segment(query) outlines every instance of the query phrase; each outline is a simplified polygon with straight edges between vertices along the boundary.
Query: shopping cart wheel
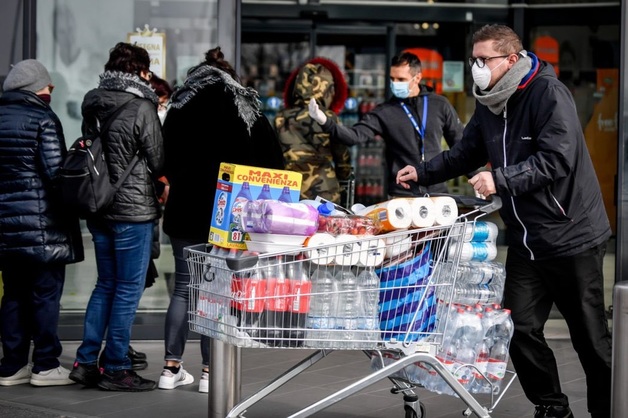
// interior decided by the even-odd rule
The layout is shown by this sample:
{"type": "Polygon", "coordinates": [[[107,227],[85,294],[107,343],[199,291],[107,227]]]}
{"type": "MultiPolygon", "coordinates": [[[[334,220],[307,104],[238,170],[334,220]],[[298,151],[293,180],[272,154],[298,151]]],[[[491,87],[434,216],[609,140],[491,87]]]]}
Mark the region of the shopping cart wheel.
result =
{"type": "Polygon", "coordinates": [[[418,396],[413,393],[406,393],[403,398],[404,402],[405,418],[425,418],[425,408],[423,404],[419,400],[418,396]]]}
{"type": "Polygon", "coordinates": [[[405,414],[405,418],[426,418],[425,406],[420,402],[419,401],[418,407],[419,405],[419,409],[418,411],[414,409],[411,405],[406,405],[404,406],[405,414]]]}

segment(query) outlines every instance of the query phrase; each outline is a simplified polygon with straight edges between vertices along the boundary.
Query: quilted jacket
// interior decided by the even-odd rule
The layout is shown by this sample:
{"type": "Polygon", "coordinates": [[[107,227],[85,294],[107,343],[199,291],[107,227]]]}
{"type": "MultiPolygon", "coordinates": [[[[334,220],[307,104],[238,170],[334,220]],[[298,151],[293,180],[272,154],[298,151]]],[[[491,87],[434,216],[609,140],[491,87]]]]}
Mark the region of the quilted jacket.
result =
{"type": "Polygon", "coordinates": [[[58,185],[58,174],[63,158],[67,152],[61,123],[50,107],[34,93],[19,90],[5,92],[0,99],[0,267],[18,263],[56,263],[67,264],[83,260],[83,249],[78,218],[69,216],[64,210],[58,185]]]}
{"type": "Polygon", "coordinates": [[[131,92],[98,88],[87,92],[82,105],[84,135],[94,131],[98,120],[103,123],[121,106],[127,104],[111,123],[107,132],[102,136],[104,149],[108,160],[108,165],[111,181],[115,182],[124,171],[135,154],[139,152],[141,157],[116,194],[113,204],[101,215],[104,219],[122,222],[143,222],[160,218],[161,211],[155,189],[154,182],[161,174],[164,158],[161,124],[158,117],[155,103],[148,99],[140,97],[131,92]]]}

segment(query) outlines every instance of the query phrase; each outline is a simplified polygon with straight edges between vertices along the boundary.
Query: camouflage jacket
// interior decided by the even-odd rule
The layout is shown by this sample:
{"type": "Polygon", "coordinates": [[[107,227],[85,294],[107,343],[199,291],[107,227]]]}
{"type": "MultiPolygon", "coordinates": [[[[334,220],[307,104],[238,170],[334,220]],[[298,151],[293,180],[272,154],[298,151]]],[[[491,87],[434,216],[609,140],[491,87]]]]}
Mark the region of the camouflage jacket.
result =
{"type": "Polygon", "coordinates": [[[308,105],[310,98],[314,97],[320,104],[325,113],[337,123],[339,122],[337,115],[330,109],[338,107],[332,105],[338,98],[338,90],[344,88],[343,103],[346,96],[346,84],[342,75],[336,66],[337,77],[328,69],[328,65],[335,65],[330,61],[318,59],[316,63],[310,61],[294,72],[293,83],[287,83],[287,88],[291,88],[292,93],[288,98],[285,109],[277,113],[275,120],[275,126],[282,148],[286,169],[302,173],[303,179],[301,194],[301,199],[314,199],[317,195],[340,204],[340,188],[339,181],[348,179],[351,172],[350,155],[347,146],[337,143],[331,143],[329,134],[324,132],[321,126],[310,118],[308,112],[308,105]],[[339,83],[337,78],[343,78],[339,83]]]}

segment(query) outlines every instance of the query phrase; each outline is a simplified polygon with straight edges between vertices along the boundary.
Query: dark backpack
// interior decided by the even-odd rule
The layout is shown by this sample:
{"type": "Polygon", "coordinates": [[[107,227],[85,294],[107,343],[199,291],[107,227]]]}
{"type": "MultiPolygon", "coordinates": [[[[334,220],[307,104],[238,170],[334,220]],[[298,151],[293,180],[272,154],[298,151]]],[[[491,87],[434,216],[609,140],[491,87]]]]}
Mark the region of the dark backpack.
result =
{"type": "Polygon", "coordinates": [[[97,134],[88,138],[80,137],[70,147],[60,170],[62,197],[67,208],[77,214],[81,218],[85,219],[98,214],[110,206],[117,191],[139,159],[139,154],[135,155],[124,172],[115,184],[111,184],[105,153],[103,149],[102,138],[108,130],[111,123],[126,106],[130,101],[120,107],[110,116],[97,134]]]}

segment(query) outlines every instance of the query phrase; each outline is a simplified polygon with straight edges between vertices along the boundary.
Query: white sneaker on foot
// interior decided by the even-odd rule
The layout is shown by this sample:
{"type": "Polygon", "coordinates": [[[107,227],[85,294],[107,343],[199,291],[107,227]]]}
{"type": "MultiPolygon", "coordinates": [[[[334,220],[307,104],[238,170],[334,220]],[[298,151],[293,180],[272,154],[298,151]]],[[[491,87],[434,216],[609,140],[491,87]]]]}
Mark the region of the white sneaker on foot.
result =
{"type": "Polygon", "coordinates": [[[37,373],[31,373],[30,384],[34,386],[50,386],[69,385],[76,383],[69,378],[70,370],[67,369],[59,365],[59,367],[37,373]]]}
{"type": "Polygon", "coordinates": [[[22,384],[29,383],[31,378],[31,374],[32,364],[29,363],[11,376],[5,377],[0,377],[0,386],[10,386],[22,384]]]}
{"type": "Polygon", "coordinates": [[[174,389],[179,386],[183,385],[187,385],[193,383],[195,378],[191,375],[181,367],[180,368],[179,372],[175,374],[164,368],[159,379],[158,387],[161,389],[174,389]]]}
{"type": "Polygon", "coordinates": [[[209,389],[209,373],[203,371],[202,374],[201,378],[199,382],[199,392],[202,393],[208,393],[209,389]]]}

